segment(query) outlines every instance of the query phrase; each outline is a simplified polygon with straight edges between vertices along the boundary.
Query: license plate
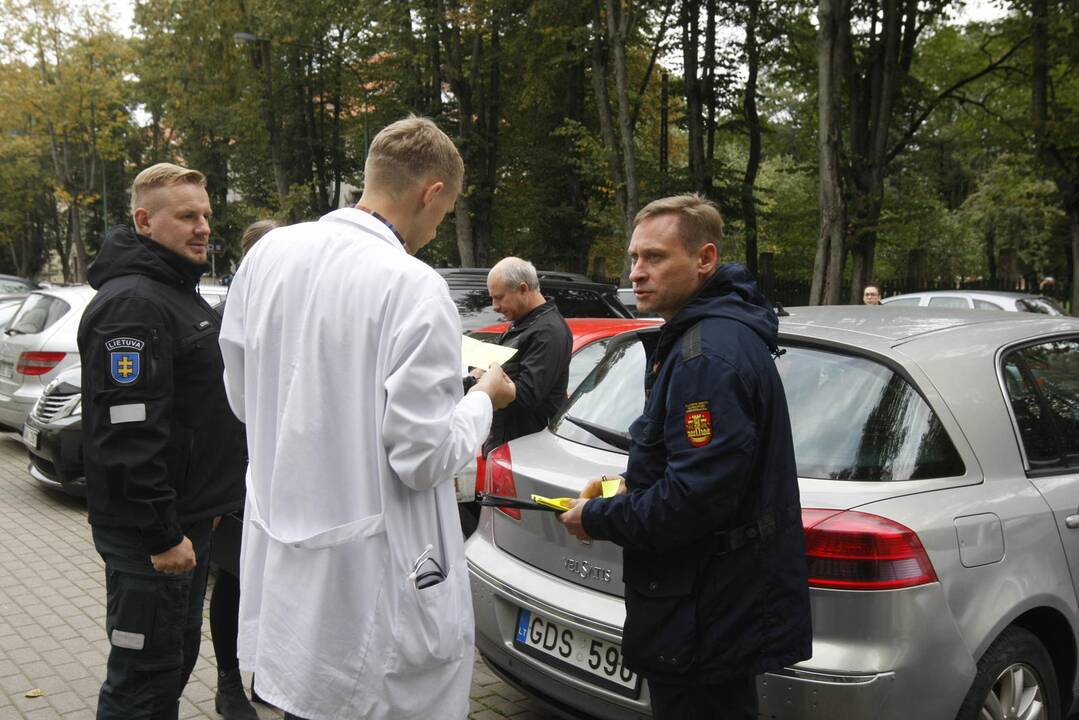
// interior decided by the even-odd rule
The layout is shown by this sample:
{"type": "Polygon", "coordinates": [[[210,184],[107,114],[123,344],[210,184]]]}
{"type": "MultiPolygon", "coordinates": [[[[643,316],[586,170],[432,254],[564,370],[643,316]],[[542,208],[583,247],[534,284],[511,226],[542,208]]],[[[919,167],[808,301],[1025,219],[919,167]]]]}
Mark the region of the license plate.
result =
{"type": "Polygon", "coordinates": [[[38,448],[39,430],[28,425],[24,425],[22,433],[22,438],[24,443],[31,448],[36,449],[38,448]]]}
{"type": "Polygon", "coordinates": [[[637,698],[640,692],[640,679],[635,673],[625,667],[620,645],[596,638],[577,629],[571,628],[525,609],[520,609],[514,645],[523,652],[578,677],[588,680],[598,686],[629,698],[637,698]]]}
{"type": "Polygon", "coordinates": [[[14,367],[13,363],[0,361],[0,377],[11,379],[14,375],[14,367]]]}

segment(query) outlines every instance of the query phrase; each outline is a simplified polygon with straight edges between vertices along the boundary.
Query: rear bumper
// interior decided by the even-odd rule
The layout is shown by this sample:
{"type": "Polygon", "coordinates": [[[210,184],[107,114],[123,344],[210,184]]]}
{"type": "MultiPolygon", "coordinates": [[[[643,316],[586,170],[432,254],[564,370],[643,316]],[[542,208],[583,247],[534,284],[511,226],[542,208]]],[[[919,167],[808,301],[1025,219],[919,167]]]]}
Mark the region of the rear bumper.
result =
{"type": "MultiPolygon", "coordinates": [[[[974,675],[975,665],[953,622],[939,584],[910,589],[869,594],[813,590],[814,658],[794,667],[758,677],[760,716],[782,720],[887,720],[914,717],[954,717],[974,675]]],[[[636,700],[620,697],[522,653],[512,645],[518,609],[524,607],[613,642],[619,642],[625,607],[619,597],[605,597],[532,568],[496,548],[481,534],[468,542],[467,551],[475,614],[477,646],[493,670],[523,691],[551,706],[551,710],[566,718],[589,716],[606,720],[651,717],[647,682],[636,700]],[[589,618],[567,610],[588,608],[589,618]]]]}
{"type": "Polygon", "coordinates": [[[11,395],[0,394],[0,425],[17,430],[21,429],[37,399],[37,393],[29,397],[17,394],[11,395]]]}

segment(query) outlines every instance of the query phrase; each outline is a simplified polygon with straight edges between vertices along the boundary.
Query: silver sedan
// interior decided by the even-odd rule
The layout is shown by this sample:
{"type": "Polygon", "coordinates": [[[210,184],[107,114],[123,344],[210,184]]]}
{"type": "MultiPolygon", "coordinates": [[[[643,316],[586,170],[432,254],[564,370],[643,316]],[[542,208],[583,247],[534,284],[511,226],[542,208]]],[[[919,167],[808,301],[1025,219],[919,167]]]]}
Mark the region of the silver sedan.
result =
{"type": "MultiPolygon", "coordinates": [[[[891,718],[1061,718],[1072,709],[1077,691],[1079,547],[1079,319],[1011,313],[877,307],[792,308],[779,326],[786,353],[777,360],[790,406],[809,564],[814,636],[812,659],[758,679],[763,717],[884,720],[891,718]]],[[[620,549],[606,542],[581,543],[568,535],[552,513],[485,507],[478,531],[467,544],[479,648],[494,671],[561,714],[617,718],[650,717],[648,685],[624,664],[620,646],[624,613],[620,549]]],[[[624,470],[629,426],[643,408],[644,353],[636,332],[617,337],[549,429],[495,449],[487,463],[486,491],[500,495],[576,496],[588,479],[624,470]]]]}

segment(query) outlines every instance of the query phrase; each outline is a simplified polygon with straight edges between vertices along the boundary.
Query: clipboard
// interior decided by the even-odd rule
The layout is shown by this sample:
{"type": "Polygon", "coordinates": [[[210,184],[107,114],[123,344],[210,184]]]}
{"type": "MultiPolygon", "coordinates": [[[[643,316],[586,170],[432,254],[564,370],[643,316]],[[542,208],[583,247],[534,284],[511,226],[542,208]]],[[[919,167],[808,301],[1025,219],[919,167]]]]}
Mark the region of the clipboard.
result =
{"type": "MultiPolygon", "coordinates": [[[[509,508],[523,510],[535,510],[553,512],[563,512],[570,508],[559,505],[556,501],[536,495],[532,495],[533,500],[524,500],[519,498],[485,494],[477,494],[477,500],[482,506],[509,508]]],[[[569,498],[562,498],[563,502],[569,498]]]]}

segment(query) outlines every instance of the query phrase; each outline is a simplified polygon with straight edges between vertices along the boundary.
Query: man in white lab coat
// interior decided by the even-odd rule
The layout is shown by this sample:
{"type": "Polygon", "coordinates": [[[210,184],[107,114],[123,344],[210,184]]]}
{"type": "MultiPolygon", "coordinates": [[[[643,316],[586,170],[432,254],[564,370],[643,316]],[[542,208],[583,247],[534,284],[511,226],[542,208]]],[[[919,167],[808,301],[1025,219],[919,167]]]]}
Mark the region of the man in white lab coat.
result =
{"type": "Polygon", "coordinates": [[[387,126],[373,141],[365,168],[365,188],[357,206],[332,212],[320,220],[273,230],[246,256],[232,283],[220,337],[229,402],[247,428],[250,461],[241,564],[241,598],[238,654],[242,669],[255,672],[257,694],[294,717],[312,720],[457,719],[466,717],[473,656],[473,615],[452,477],[474,454],[488,433],[493,411],[513,401],[514,386],[496,365],[462,398],[459,318],[443,278],[412,255],[431,240],[461,188],[464,164],[452,142],[429,119],[411,118],[387,126]]]}

